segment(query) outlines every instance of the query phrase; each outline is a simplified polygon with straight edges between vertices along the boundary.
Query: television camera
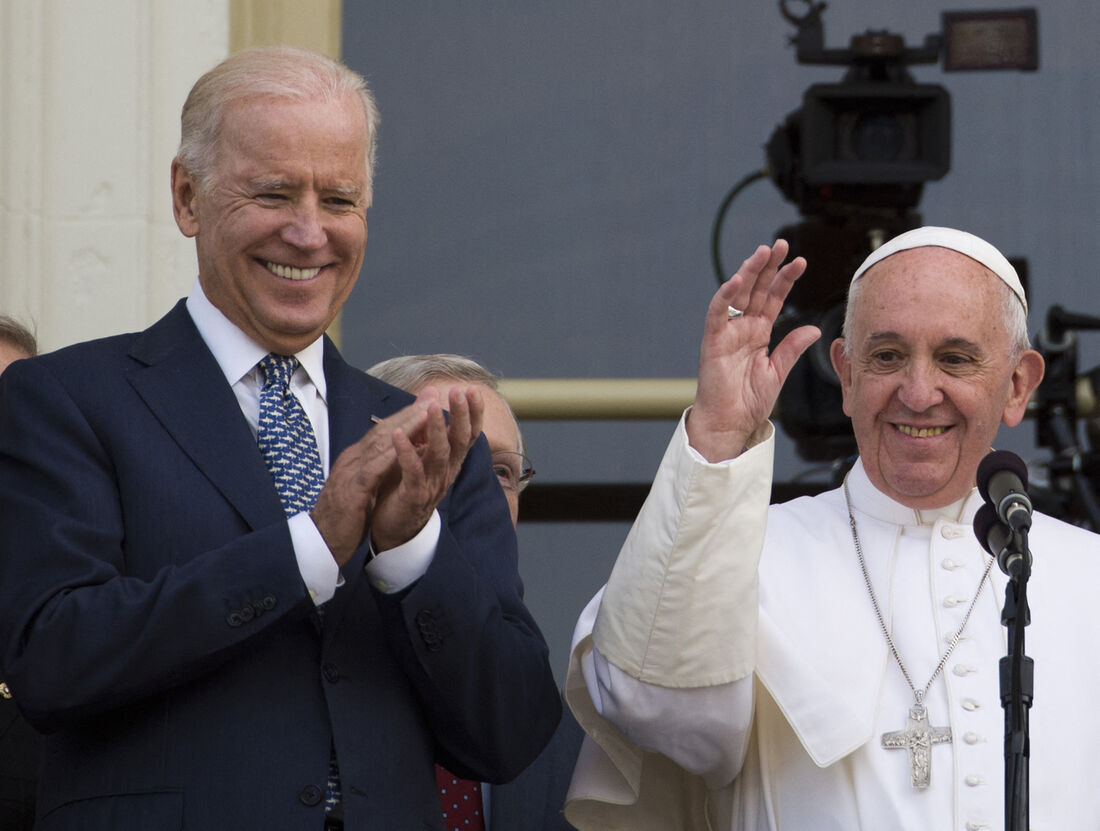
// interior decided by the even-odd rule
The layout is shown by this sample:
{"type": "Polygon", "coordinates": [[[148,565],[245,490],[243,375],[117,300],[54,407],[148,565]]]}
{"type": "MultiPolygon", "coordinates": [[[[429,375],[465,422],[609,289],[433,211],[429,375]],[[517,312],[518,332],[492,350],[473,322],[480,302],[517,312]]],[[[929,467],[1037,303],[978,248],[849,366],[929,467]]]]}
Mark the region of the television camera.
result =
{"type": "MultiPolygon", "coordinates": [[[[951,159],[951,111],[949,91],[937,84],[918,83],[910,71],[911,66],[937,63],[942,56],[945,70],[1037,69],[1037,18],[1035,10],[942,13],[942,32],[927,35],[920,47],[907,46],[902,36],[886,30],[870,30],[852,37],[847,48],[826,48],[822,16],[827,3],[799,0],[806,12],[795,15],[792,0],[778,0],[782,16],[797,28],[792,40],[799,64],[838,66],[847,68],[841,82],[812,84],[804,93],[801,105],[774,130],[766,145],[766,167],[747,176],[728,193],[719,210],[712,230],[712,260],[719,283],[729,277],[721,262],[719,242],[724,215],[735,197],[748,183],[768,177],[799,210],[801,221],[781,228],[776,235],[789,241],[791,257],[802,255],[809,261],[810,278],[797,282],[775,327],[775,343],[793,328],[809,323],[819,326],[824,334],[791,372],[778,400],[777,419],[805,460],[836,463],[856,454],[854,435],[841,407],[841,392],[828,356],[829,345],[841,332],[848,279],[865,257],[890,237],[922,225],[918,207],[925,182],[939,180],[949,172],[951,159]]],[[[1026,280],[1026,262],[1015,265],[1026,280]]]]}

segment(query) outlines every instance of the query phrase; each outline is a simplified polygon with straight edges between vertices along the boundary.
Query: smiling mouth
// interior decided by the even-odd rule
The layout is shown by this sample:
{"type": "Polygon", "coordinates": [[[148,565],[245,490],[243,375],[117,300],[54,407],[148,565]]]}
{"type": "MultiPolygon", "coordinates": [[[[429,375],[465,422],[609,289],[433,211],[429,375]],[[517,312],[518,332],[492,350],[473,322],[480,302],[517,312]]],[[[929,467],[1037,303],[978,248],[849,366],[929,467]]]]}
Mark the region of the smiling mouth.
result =
{"type": "Polygon", "coordinates": [[[928,438],[938,436],[945,432],[947,428],[941,426],[933,427],[919,428],[904,424],[895,425],[899,432],[910,437],[921,438],[928,438]]]}
{"type": "Polygon", "coordinates": [[[269,271],[282,278],[294,281],[305,281],[314,278],[320,271],[321,267],[309,268],[298,268],[280,264],[269,261],[264,261],[263,264],[269,271]]]}

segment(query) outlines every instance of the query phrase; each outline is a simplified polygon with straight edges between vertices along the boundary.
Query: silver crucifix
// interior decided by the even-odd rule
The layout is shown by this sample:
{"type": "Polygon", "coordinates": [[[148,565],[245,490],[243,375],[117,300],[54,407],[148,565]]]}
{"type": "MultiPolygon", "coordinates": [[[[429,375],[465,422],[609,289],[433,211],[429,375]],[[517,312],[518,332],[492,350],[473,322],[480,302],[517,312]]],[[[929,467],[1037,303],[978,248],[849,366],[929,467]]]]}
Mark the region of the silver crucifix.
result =
{"type": "Polygon", "coordinates": [[[906,729],[887,733],[882,736],[882,747],[890,749],[904,748],[908,751],[911,773],[911,783],[914,788],[923,789],[929,787],[930,777],[931,745],[941,743],[950,743],[952,739],[951,727],[933,727],[929,725],[926,708],[919,703],[909,708],[906,729]]]}

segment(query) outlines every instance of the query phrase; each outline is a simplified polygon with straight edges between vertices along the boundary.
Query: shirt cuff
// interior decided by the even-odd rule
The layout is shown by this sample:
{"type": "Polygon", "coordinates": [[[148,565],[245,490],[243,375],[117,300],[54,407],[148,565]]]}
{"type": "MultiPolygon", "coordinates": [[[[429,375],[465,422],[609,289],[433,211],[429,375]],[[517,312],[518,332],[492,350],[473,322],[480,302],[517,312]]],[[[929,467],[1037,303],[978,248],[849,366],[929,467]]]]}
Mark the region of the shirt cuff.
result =
{"type": "Polygon", "coordinates": [[[437,511],[433,511],[432,515],[421,531],[411,539],[396,547],[376,554],[364,567],[364,571],[372,586],[379,591],[389,595],[405,589],[425,574],[434,557],[441,529],[441,520],[437,511]]]}
{"type": "Polygon", "coordinates": [[[290,518],[288,523],[295,555],[301,576],[314,603],[319,606],[332,598],[338,586],[343,585],[343,578],[332,554],[308,512],[302,512],[290,518]]]}

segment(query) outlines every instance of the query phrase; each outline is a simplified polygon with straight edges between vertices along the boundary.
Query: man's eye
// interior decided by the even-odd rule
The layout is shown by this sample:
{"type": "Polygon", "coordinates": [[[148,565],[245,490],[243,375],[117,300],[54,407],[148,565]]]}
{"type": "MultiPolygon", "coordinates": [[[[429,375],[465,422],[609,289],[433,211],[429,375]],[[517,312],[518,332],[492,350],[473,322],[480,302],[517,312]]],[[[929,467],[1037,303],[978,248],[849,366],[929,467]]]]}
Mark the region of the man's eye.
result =
{"type": "Polygon", "coordinates": [[[881,350],[871,354],[871,360],[877,363],[886,364],[896,362],[900,357],[899,353],[893,350],[881,350]]]}
{"type": "Polygon", "coordinates": [[[941,361],[952,366],[961,366],[966,365],[972,362],[972,358],[970,356],[962,354],[949,354],[941,357],[941,361]]]}
{"type": "Polygon", "coordinates": [[[509,488],[515,488],[518,484],[518,475],[513,469],[505,465],[498,464],[493,466],[493,471],[504,487],[509,488]]]}

